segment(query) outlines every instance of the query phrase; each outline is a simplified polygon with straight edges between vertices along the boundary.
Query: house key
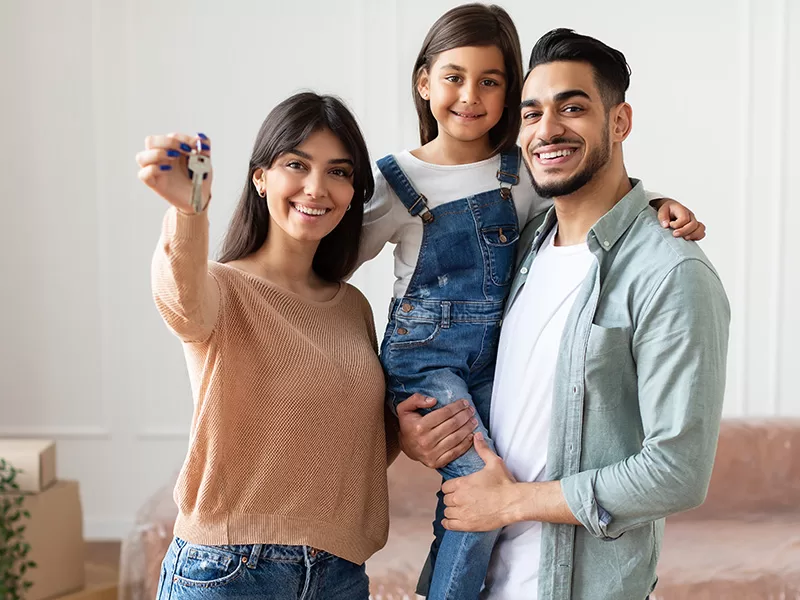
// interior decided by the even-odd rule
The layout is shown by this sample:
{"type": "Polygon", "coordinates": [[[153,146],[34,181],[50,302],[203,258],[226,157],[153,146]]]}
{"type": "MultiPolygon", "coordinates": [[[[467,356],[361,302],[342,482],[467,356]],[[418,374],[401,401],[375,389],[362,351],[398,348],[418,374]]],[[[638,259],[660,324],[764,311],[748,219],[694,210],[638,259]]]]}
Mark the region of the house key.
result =
{"type": "Polygon", "coordinates": [[[191,204],[195,213],[200,213],[204,208],[202,201],[202,186],[203,182],[210,170],[210,160],[207,156],[200,154],[201,148],[201,143],[198,139],[197,147],[188,158],[188,165],[189,173],[192,179],[192,187],[191,204]]]}

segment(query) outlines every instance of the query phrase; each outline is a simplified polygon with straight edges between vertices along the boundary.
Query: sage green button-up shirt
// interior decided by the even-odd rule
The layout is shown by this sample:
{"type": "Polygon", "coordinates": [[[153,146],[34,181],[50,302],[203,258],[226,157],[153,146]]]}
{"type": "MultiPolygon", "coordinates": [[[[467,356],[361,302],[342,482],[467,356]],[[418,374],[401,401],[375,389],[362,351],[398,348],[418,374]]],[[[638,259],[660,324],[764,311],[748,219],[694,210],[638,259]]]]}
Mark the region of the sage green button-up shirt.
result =
{"type": "MultiPolygon", "coordinates": [[[[596,260],[580,290],[564,330],[558,358],[547,463],[547,480],[561,480],[566,502],[583,527],[544,523],[538,595],[541,600],[642,600],[654,589],[665,516],[697,506],[705,499],[716,448],[724,393],[730,310],[723,286],[711,263],[696,243],[674,238],[671,230],[662,228],[647,201],[641,182],[632,179],[633,189],[592,227],[586,240],[596,260]]],[[[542,241],[557,221],[554,208],[537,229],[535,221],[522,234],[519,263],[507,307],[515,302],[542,241]]]]}

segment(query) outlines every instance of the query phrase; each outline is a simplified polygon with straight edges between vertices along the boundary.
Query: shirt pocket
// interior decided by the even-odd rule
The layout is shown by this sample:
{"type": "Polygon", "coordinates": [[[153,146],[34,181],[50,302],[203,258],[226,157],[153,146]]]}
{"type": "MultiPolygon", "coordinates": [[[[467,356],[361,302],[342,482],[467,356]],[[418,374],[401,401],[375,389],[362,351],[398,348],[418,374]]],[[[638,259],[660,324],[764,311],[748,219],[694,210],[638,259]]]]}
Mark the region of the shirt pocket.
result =
{"type": "Polygon", "coordinates": [[[615,409],[629,396],[636,393],[635,367],[631,351],[631,339],[632,331],[630,327],[616,327],[610,328],[592,324],[587,347],[585,369],[586,408],[591,411],[607,411],[615,409]]]}

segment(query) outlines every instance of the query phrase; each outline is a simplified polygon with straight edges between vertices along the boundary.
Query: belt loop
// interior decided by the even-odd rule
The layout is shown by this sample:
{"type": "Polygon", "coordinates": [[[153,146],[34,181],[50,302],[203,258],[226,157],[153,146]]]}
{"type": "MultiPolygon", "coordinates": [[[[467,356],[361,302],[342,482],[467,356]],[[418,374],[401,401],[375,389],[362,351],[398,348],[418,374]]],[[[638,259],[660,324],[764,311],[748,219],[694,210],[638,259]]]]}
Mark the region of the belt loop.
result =
{"type": "Polygon", "coordinates": [[[442,319],[441,328],[449,328],[451,321],[451,303],[448,301],[441,302],[442,314],[442,319]]]}
{"type": "Polygon", "coordinates": [[[247,568],[253,569],[257,567],[262,549],[262,544],[254,544],[251,551],[250,556],[247,562],[247,568]]]}

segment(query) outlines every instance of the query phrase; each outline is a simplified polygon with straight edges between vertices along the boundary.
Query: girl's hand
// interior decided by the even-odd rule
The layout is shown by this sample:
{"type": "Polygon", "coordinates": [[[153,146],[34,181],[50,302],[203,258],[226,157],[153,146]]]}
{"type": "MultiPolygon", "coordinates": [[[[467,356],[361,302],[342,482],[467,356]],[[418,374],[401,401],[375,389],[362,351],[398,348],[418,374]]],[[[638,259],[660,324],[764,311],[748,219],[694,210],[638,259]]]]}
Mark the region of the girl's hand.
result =
{"type": "Polygon", "coordinates": [[[698,221],[692,211],[678,202],[672,199],[664,199],[661,203],[658,210],[658,219],[664,228],[670,227],[674,229],[673,234],[676,237],[681,237],[685,239],[697,241],[702,240],[705,236],[706,227],[703,223],[698,221]]]}
{"type": "MultiPolygon", "coordinates": [[[[188,157],[193,149],[197,149],[200,143],[201,154],[210,157],[210,140],[203,134],[194,136],[173,133],[166,135],[148,136],[145,140],[145,150],[136,154],[136,160],[140,167],[138,176],[143,182],[180,211],[189,214],[195,213],[191,204],[192,182],[188,168],[188,157]]],[[[206,207],[210,199],[213,168],[202,184],[202,205],[206,207]]]]}

